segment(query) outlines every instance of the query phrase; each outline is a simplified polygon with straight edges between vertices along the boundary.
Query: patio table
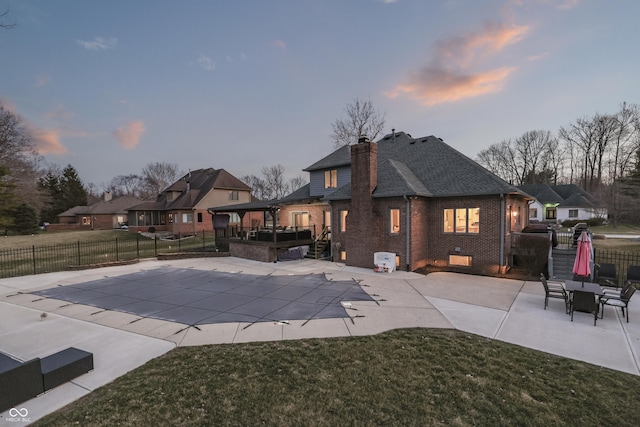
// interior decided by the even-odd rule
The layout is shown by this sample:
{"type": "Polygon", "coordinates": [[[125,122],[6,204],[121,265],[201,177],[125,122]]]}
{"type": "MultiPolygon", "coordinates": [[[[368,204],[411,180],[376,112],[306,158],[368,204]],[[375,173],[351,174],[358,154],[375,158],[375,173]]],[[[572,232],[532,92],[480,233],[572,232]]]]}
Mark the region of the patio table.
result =
{"type": "Polygon", "coordinates": [[[604,292],[600,285],[596,283],[588,282],[575,281],[571,280],[565,280],[565,288],[568,292],[572,292],[576,290],[591,292],[600,297],[600,296],[604,295],[604,292]]]}

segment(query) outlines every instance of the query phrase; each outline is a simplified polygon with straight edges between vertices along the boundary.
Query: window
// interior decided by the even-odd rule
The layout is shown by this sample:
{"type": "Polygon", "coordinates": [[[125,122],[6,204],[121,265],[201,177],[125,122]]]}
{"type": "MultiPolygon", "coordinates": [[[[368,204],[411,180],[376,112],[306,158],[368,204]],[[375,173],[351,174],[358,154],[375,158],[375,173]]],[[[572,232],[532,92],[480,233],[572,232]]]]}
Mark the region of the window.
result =
{"type": "Polygon", "coordinates": [[[446,233],[471,234],[475,234],[479,233],[479,208],[459,208],[457,209],[444,209],[444,224],[443,231],[446,233]]]}
{"type": "Polygon", "coordinates": [[[230,213],[229,216],[229,223],[240,223],[241,221],[240,217],[238,213],[230,213]]]}
{"type": "Polygon", "coordinates": [[[570,209],[568,212],[568,217],[571,218],[578,218],[578,209],[570,209]]]}
{"type": "Polygon", "coordinates": [[[449,265],[454,266],[458,266],[471,267],[472,263],[472,257],[470,256],[458,255],[449,255],[449,265]]]}
{"type": "Polygon", "coordinates": [[[90,225],[91,223],[90,217],[82,217],[82,224],[85,225],[90,225]]]}
{"type": "Polygon", "coordinates": [[[546,219],[556,219],[557,214],[556,212],[556,208],[554,207],[548,207],[546,210],[546,219]]]}
{"type": "Polygon", "coordinates": [[[309,227],[309,213],[307,212],[292,212],[292,225],[295,227],[309,227]]]}
{"type": "Polygon", "coordinates": [[[235,201],[239,200],[239,192],[234,190],[233,191],[229,191],[229,200],[231,200],[235,201]]]}
{"type": "Polygon", "coordinates": [[[191,212],[189,213],[183,213],[182,216],[182,223],[193,223],[193,213],[191,212]]]}
{"type": "Polygon", "coordinates": [[[168,213],[168,221],[170,224],[173,223],[173,213],[169,212],[171,213],[168,213]]]}
{"type": "Polygon", "coordinates": [[[537,208],[530,208],[529,213],[529,218],[537,218],[537,208]]]}
{"type": "Polygon", "coordinates": [[[390,209],[390,233],[393,234],[398,234],[400,231],[400,209],[390,209]]]}
{"type": "Polygon", "coordinates": [[[203,216],[201,212],[198,212],[197,215],[197,221],[198,223],[202,223],[203,221],[203,216]]]}
{"type": "Polygon", "coordinates": [[[337,188],[337,171],[338,170],[335,169],[331,170],[326,170],[325,173],[325,188],[337,188]]]}
{"type": "Polygon", "coordinates": [[[340,252],[340,260],[342,261],[346,261],[347,256],[346,251],[342,250],[340,252]]]}
{"type": "Polygon", "coordinates": [[[346,226],[347,228],[346,220],[348,215],[348,211],[346,210],[342,210],[339,212],[340,218],[340,232],[346,232],[347,230],[346,226]]]}

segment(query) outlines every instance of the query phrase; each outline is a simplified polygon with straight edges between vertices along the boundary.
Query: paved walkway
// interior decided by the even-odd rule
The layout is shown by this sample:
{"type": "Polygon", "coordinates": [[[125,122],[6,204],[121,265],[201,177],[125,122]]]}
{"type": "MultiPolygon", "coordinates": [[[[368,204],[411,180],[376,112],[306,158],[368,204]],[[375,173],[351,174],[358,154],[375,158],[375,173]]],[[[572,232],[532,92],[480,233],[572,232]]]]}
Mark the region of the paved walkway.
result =
{"type": "MultiPolygon", "coordinates": [[[[379,273],[329,262],[308,260],[273,263],[262,263],[235,258],[209,258],[165,261],[150,260],[127,266],[0,279],[0,350],[22,360],[46,356],[71,345],[94,353],[95,370],[23,404],[33,421],[67,404],[177,346],[326,337],[370,335],[397,328],[415,327],[452,328],[634,374],[640,376],[640,298],[631,301],[630,324],[621,319],[620,311],[606,306],[604,318],[594,328],[591,316],[577,312],[572,323],[561,300],[551,300],[547,309],[543,310],[544,293],[540,283],[449,273],[434,273],[427,276],[407,272],[379,273]],[[325,274],[327,279],[337,281],[357,280],[373,301],[344,301],[343,305],[350,317],[321,319],[281,319],[252,323],[234,322],[203,324],[194,326],[40,296],[31,292],[137,273],[152,276],[155,270],[166,267],[228,273],[279,276],[325,274]]],[[[8,413],[0,414],[0,424],[16,425],[7,421],[8,413]]]]}

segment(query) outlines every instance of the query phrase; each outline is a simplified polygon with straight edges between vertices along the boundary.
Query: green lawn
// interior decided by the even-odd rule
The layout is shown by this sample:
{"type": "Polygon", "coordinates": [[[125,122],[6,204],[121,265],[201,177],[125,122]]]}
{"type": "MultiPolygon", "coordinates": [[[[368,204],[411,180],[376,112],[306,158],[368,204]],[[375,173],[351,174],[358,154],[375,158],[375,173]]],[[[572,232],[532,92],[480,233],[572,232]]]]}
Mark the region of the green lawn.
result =
{"type": "Polygon", "coordinates": [[[0,237],[0,249],[11,249],[38,246],[52,245],[93,241],[101,241],[119,239],[136,238],[136,233],[118,230],[85,230],[79,231],[42,232],[32,235],[28,235],[24,236],[20,235],[0,237]]]}
{"type": "Polygon", "coordinates": [[[90,426],[125,425],[136,426],[179,425],[308,426],[374,425],[547,426],[551,425],[612,426],[634,426],[639,424],[640,377],[453,330],[403,329],[375,336],[190,347],[180,347],[146,364],[36,423],[43,426],[90,426]]]}
{"type": "Polygon", "coordinates": [[[589,227],[593,234],[631,234],[640,235],[640,225],[620,224],[615,227],[612,224],[589,227]]]}

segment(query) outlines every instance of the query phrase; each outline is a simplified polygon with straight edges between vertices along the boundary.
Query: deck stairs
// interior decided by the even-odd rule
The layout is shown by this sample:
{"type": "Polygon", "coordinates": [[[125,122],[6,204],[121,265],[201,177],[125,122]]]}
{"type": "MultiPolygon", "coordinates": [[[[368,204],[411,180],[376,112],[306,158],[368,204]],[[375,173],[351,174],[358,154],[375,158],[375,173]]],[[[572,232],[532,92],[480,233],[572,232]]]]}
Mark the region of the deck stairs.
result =
{"type": "Polygon", "coordinates": [[[552,253],[553,261],[553,272],[552,279],[561,281],[566,280],[573,280],[573,267],[576,255],[576,249],[558,249],[554,248],[552,253]]]}
{"type": "Polygon", "coordinates": [[[317,259],[331,259],[330,251],[331,239],[331,234],[330,227],[324,227],[321,233],[314,241],[314,242],[306,256],[306,258],[317,259]],[[327,252],[330,255],[326,256],[327,252]]]}

